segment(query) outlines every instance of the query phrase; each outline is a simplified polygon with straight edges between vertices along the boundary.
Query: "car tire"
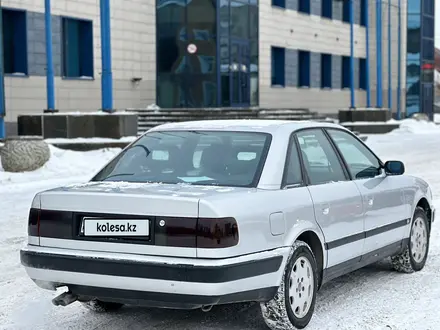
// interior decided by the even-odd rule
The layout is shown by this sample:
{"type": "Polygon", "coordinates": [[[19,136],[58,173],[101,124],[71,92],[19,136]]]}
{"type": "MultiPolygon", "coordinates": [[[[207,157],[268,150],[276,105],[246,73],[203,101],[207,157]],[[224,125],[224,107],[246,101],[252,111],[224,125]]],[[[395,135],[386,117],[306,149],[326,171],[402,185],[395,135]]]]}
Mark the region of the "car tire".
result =
{"type": "Polygon", "coordinates": [[[397,255],[391,257],[393,267],[396,271],[404,273],[412,273],[416,271],[419,271],[424,268],[428,256],[430,236],[430,230],[428,218],[426,212],[421,208],[417,207],[414,214],[411,225],[411,229],[408,243],[403,252],[397,255]]]}
{"type": "Polygon", "coordinates": [[[120,308],[124,305],[120,303],[108,302],[101,301],[101,300],[94,299],[86,302],[82,302],[83,306],[87,307],[86,308],[98,313],[102,313],[115,311],[120,309],[120,308]]]}
{"type": "Polygon", "coordinates": [[[311,320],[314,310],[316,298],[316,293],[318,289],[318,273],[316,260],[310,247],[304,242],[300,241],[296,241],[293,246],[285,268],[282,280],[277,292],[272,300],[260,304],[263,318],[268,327],[272,330],[278,330],[301,329],[305,328],[311,320]]]}

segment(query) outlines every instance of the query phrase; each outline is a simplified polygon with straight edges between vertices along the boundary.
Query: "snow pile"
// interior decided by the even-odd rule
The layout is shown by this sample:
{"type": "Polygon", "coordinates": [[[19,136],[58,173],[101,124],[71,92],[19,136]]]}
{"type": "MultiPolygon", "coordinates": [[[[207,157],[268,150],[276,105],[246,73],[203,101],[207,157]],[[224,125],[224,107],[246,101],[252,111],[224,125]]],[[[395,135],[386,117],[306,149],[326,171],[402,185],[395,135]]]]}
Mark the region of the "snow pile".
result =
{"type": "Polygon", "coordinates": [[[119,139],[103,138],[71,138],[73,139],[65,138],[51,138],[45,139],[45,142],[51,144],[71,144],[75,143],[79,144],[86,143],[88,144],[93,143],[130,143],[137,139],[139,137],[135,136],[126,136],[128,137],[123,137],[119,139]]]}
{"type": "Polygon", "coordinates": [[[434,122],[430,122],[422,120],[410,119],[405,119],[400,122],[400,128],[396,129],[388,134],[409,134],[407,133],[414,134],[440,134],[440,126],[435,124],[434,122]]]}
{"type": "Polygon", "coordinates": [[[122,150],[118,148],[96,150],[87,152],[78,152],[67,150],[63,150],[49,145],[51,152],[51,159],[41,168],[33,172],[19,173],[14,173],[4,172],[0,165],[0,186],[4,187],[8,185],[33,182],[38,181],[43,181],[51,179],[59,179],[77,177],[91,177],[110,160],[122,150]]]}

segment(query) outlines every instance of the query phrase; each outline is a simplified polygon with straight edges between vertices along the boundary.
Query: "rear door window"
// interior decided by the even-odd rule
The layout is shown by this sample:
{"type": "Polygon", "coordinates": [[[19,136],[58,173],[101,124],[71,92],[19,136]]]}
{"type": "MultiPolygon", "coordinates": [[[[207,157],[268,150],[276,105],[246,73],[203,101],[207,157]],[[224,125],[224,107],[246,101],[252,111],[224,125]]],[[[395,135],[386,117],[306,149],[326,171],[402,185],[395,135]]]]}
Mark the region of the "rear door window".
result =
{"type": "Polygon", "coordinates": [[[331,182],[346,181],[347,177],[339,159],[329,140],[327,138],[321,129],[310,129],[298,132],[297,137],[300,147],[301,155],[304,166],[310,182],[313,185],[323,184],[331,182]]]}

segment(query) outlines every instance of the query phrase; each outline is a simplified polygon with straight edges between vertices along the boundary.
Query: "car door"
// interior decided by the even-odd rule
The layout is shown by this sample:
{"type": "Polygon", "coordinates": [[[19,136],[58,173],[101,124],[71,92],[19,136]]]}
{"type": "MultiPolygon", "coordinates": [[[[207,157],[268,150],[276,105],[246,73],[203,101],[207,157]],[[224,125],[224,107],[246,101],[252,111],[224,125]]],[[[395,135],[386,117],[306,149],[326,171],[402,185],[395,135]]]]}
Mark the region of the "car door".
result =
{"type": "Polygon", "coordinates": [[[363,250],[363,254],[367,254],[392,245],[394,243],[401,241],[404,237],[408,223],[408,209],[404,199],[405,178],[402,176],[387,176],[382,168],[382,164],[378,157],[356,137],[350,133],[337,129],[326,129],[326,130],[336,146],[344,160],[350,173],[352,179],[358,188],[362,196],[365,221],[365,245],[363,250]]]}
{"type": "Polygon", "coordinates": [[[339,156],[322,129],[308,129],[295,133],[299,144],[300,156],[304,171],[307,175],[307,187],[314,203],[315,217],[325,237],[327,253],[327,267],[335,266],[342,274],[344,269],[359,260],[362,252],[364,241],[363,233],[364,229],[361,195],[354,182],[350,181],[348,173],[342,164],[339,156]]]}

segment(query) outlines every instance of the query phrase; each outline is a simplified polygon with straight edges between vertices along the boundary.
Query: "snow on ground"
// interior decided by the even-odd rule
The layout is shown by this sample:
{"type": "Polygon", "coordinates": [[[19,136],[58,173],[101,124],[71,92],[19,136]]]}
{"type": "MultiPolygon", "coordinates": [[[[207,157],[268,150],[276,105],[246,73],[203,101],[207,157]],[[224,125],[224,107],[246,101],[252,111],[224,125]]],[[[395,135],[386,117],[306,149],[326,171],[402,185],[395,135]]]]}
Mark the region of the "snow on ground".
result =
{"type": "MultiPolygon", "coordinates": [[[[198,311],[175,311],[127,307],[114,314],[98,315],[83,308],[78,302],[65,308],[55,307],[50,303],[54,293],[40,289],[28,278],[19,260],[19,249],[25,244],[28,209],[35,192],[61,185],[87,181],[107,160],[112,158],[119,150],[114,149],[81,153],[51,148],[52,158],[44,169],[24,174],[11,174],[0,171],[0,282],[0,329],[9,330],[107,329],[180,330],[235,330],[266,329],[256,304],[244,304],[216,307],[209,313],[198,311]]],[[[409,275],[392,272],[388,261],[381,262],[335,280],[325,285],[318,294],[315,316],[307,329],[314,330],[334,329],[343,330],[366,329],[421,330],[438,329],[438,312],[440,301],[440,224],[438,219],[433,228],[429,260],[423,271],[409,275]]],[[[408,120],[404,122],[401,128],[387,135],[369,136],[367,142],[384,160],[397,159],[404,161],[408,173],[418,175],[427,180],[432,186],[437,208],[440,208],[440,127],[430,124],[408,120]]]]}

